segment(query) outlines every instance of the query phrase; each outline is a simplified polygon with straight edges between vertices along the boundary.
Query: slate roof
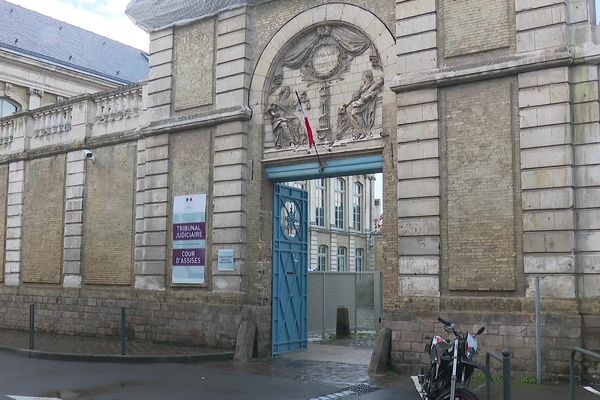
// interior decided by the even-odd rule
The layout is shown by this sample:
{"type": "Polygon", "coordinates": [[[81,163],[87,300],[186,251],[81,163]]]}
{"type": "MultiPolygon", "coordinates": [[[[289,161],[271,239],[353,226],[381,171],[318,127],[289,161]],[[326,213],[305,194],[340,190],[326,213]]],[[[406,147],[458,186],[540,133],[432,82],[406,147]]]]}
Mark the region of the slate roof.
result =
{"type": "Polygon", "coordinates": [[[84,73],[124,84],[136,83],[147,78],[148,72],[148,55],[143,51],[80,28],[8,2],[4,0],[0,0],[0,49],[32,58],[84,73]]]}
{"type": "Polygon", "coordinates": [[[126,14],[139,26],[149,32],[159,30],[177,24],[191,21],[214,15],[222,11],[235,8],[246,5],[254,5],[265,2],[270,0],[132,0],[128,5],[126,9],[126,14]]]}

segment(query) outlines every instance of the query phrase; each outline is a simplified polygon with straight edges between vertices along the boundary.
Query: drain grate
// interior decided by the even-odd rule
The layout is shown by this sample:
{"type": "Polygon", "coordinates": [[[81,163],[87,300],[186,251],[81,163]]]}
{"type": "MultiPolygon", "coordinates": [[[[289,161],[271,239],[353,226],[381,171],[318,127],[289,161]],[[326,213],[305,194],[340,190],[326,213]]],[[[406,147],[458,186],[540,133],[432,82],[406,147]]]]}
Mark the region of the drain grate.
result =
{"type": "Polygon", "coordinates": [[[361,384],[354,385],[344,390],[349,391],[351,391],[355,393],[369,393],[377,391],[381,389],[379,387],[364,383],[359,383],[361,384]]]}
{"type": "Polygon", "coordinates": [[[371,393],[377,391],[382,388],[365,383],[360,383],[341,390],[338,392],[333,393],[310,399],[311,400],[330,400],[348,396],[353,396],[358,394],[371,393]]]}

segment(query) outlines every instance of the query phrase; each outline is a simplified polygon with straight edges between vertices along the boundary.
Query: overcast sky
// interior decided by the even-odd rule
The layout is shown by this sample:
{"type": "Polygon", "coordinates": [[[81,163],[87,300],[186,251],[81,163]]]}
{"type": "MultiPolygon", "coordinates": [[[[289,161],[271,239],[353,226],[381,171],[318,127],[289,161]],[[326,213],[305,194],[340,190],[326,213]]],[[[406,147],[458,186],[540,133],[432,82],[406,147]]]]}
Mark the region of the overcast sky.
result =
{"type": "Polygon", "coordinates": [[[148,52],[148,35],[140,29],[125,15],[124,11],[130,0],[7,0],[10,2],[62,21],[102,35],[148,52]]]}

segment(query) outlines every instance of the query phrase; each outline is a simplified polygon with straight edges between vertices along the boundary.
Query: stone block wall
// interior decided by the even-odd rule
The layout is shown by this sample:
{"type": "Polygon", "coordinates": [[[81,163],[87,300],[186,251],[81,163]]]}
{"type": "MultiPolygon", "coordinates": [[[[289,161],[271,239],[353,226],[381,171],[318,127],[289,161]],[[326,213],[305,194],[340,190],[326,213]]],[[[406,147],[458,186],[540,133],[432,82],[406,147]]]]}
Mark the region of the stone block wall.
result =
{"type": "Polygon", "coordinates": [[[126,144],[106,147],[96,149],[96,161],[87,167],[85,206],[85,219],[82,211],[71,211],[74,218],[84,222],[82,265],[84,284],[100,284],[131,285],[133,278],[133,220],[135,163],[135,142],[126,144]]]}
{"type": "Polygon", "coordinates": [[[173,106],[176,111],[213,104],[214,68],[214,49],[215,23],[213,19],[208,19],[195,24],[175,28],[174,34],[173,66],[173,106]]]}
{"type": "MultiPolygon", "coordinates": [[[[398,158],[399,282],[394,301],[387,298],[386,324],[394,329],[393,362],[396,367],[415,370],[425,356],[410,354],[423,351],[425,335],[435,334],[435,316],[439,314],[475,330],[478,323],[490,325],[481,342],[497,351],[506,346],[514,349],[516,370],[523,374],[535,372],[534,279],[540,275],[543,315],[544,374],[566,376],[570,348],[582,345],[598,350],[595,315],[599,298],[596,279],[598,259],[596,172],[600,150],[598,146],[598,67],[576,57],[559,62],[547,62],[561,57],[568,45],[588,47],[590,26],[587,6],[578,1],[543,1],[471,2],[453,1],[423,2],[397,1],[398,74],[391,88],[397,92],[398,118],[398,158]],[[427,248],[427,234],[440,237],[440,254],[431,246],[426,254],[415,255],[415,249],[427,248]],[[492,16],[499,27],[499,35],[481,20],[492,16]],[[437,28],[437,46],[421,34],[437,28]],[[416,246],[404,246],[406,236],[415,238],[416,246]],[[489,12],[484,15],[476,10],[485,3],[489,12]],[[421,149],[435,139],[436,148],[421,149]],[[426,224],[432,213],[442,216],[426,224]],[[438,179],[428,186],[422,179],[438,179]],[[424,49],[413,49],[416,42],[424,49]],[[417,215],[419,226],[411,220],[417,215]]],[[[386,289],[394,286],[395,274],[387,272],[386,289]]],[[[593,373],[597,367],[587,363],[588,372],[593,373]]]]}
{"type": "Polygon", "coordinates": [[[27,162],[25,168],[25,186],[23,212],[22,263],[21,267],[22,275],[22,281],[28,283],[45,283],[60,284],[62,272],[63,226],[63,211],[64,203],[66,158],[65,154],[53,157],[41,158],[27,162]]]}
{"type": "MultiPolygon", "coordinates": [[[[484,333],[479,337],[481,352],[475,360],[485,364],[485,352],[491,351],[499,354],[505,348],[510,348],[512,352],[511,367],[516,376],[531,375],[535,374],[536,365],[535,342],[535,316],[531,311],[532,303],[523,304],[519,299],[498,299],[483,301],[476,298],[453,299],[448,310],[439,312],[443,318],[455,322],[461,330],[474,332],[482,326],[486,328],[484,333]],[[477,310],[477,306],[488,309],[493,308],[494,312],[482,312],[477,310]]],[[[417,312],[405,310],[389,311],[384,317],[391,322],[387,324],[392,330],[392,366],[398,371],[404,373],[413,373],[429,362],[429,355],[424,350],[433,335],[445,335],[442,325],[435,319],[437,314],[430,312],[417,312]]],[[[569,360],[570,348],[580,345],[582,332],[580,326],[581,320],[579,316],[548,312],[542,317],[543,331],[542,347],[544,352],[544,378],[569,378],[569,360]]],[[[496,372],[501,371],[501,364],[493,363],[493,367],[496,372]]],[[[547,304],[550,311],[553,305],[547,304]]]]}
{"type": "Polygon", "coordinates": [[[444,258],[444,269],[447,274],[447,289],[466,291],[512,291],[516,290],[517,268],[521,256],[519,230],[515,225],[520,216],[515,187],[518,183],[518,162],[515,169],[514,151],[513,106],[514,83],[510,78],[457,86],[444,90],[444,177],[442,187],[445,202],[443,246],[444,258]]]}
{"type": "Polygon", "coordinates": [[[514,33],[512,29],[511,1],[501,0],[478,0],[474,1],[466,0],[441,0],[443,26],[444,50],[444,58],[447,58],[505,48],[509,48],[514,41],[514,33]]]}

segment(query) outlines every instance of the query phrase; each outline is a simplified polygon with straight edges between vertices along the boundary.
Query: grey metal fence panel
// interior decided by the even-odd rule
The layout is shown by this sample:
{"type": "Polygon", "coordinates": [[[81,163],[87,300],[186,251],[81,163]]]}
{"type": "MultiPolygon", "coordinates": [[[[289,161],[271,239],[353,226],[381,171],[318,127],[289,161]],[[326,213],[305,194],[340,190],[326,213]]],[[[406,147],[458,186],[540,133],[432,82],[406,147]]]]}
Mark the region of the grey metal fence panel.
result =
{"type": "Polygon", "coordinates": [[[310,334],[324,333],[323,316],[323,307],[324,273],[317,273],[309,272],[308,277],[308,330],[310,334]]]}
{"type": "Polygon", "coordinates": [[[308,277],[308,325],[309,334],[313,335],[328,332],[335,332],[336,327],[337,307],[343,306],[348,308],[350,327],[355,330],[378,330],[382,305],[381,272],[364,272],[360,273],[348,272],[309,272],[308,277]]]}
{"type": "Polygon", "coordinates": [[[353,273],[341,272],[333,273],[325,273],[325,331],[333,333],[336,329],[337,308],[343,306],[348,308],[350,327],[355,327],[355,276],[353,273]]]}

